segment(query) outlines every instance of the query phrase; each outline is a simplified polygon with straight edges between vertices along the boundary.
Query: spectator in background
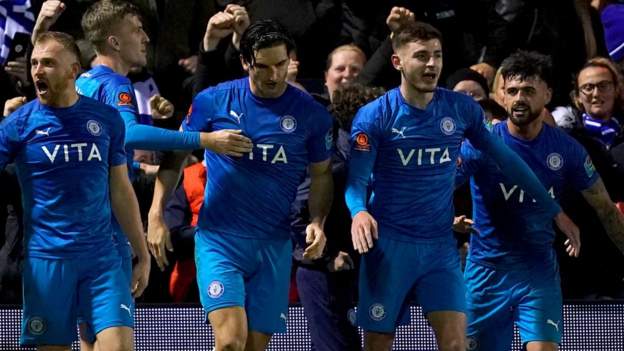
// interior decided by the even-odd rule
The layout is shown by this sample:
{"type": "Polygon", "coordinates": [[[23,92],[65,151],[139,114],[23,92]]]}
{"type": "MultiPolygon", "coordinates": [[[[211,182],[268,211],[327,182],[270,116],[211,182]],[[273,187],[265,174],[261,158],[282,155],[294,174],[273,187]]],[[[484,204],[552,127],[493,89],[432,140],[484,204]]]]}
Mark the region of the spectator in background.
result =
{"type": "Polygon", "coordinates": [[[597,11],[591,7],[588,0],[543,1],[535,0],[511,0],[507,1],[488,1],[484,14],[487,34],[482,62],[470,67],[481,73],[491,82],[495,76],[496,68],[504,58],[508,56],[515,50],[520,49],[540,52],[552,56],[555,78],[553,89],[554,95],[550,106],[558,106],[566,103],[568,99],[567,95],[571,88],[571,78],[583,65],[586,60],[596,56],[603,56],[607,54],[603,38],[603,31],[597,11]]]}
{"type": "Polygon", "coordinates": [[[28,52],[32,49],[29,38],[34,25],[33,9],[29,2],[25,0],[16,0],[0,2],[0,87],[0,105],[4,105],[5,101],[16,96],[27,96],[31,99],[35,97],[35,92],[29,76],[28,52]]]}
{"type": "MultiPolygon", "coordinates": [[[[21,195],[21,191],[17,177],[15,164],[9,164],[0,173],[0,295],[0,304],[20,304],[22,300],[22,270],[24,257],[23,232],[23,213],[21,195]]],[[[3,118],[8,116],[26,103],[26,97],[16,97],[8,100],[4,103],[3,118]]]]}
{"type": "Polygon", "coordinates": [[[305,228],[309,222],[309,212],[308,203],[310,182],[309,175],[299,187],[297,196],[291,207],[291,235],[294,245],[293,256],[296,266],[296,278],[299,295],[308,323],[313,350],[341,350],[348,351],[361,349],[361,341],[355,325],[354,307],[357,300],[357,272],[359,257],[354,251],[350,238],[350,215],[344,200],[346,176],[346,161],[349,155],[349,138],[352,119],[359,108],[382,94],[384,89],[367,87],[358,84],[352,85],[343,83],[333,89],[332,102],[329,108],[335,118],[334,129],[334,142],[332,158],[332,169],[334,184],[334,200],[325,225],[327,236],[327,248],[322,257],[315,260],[306,259],[303,254],[307,245],[305,228]]]}
{"type": "MultiPolygon", "coordinates": [[[[176,116],[181,117],[185,112],[191,101],[193,84],[192,78],[198,65],[197,49],[201,40],[201,34],[206,25],[209,17],[217,11],[220,1],[212,0],[131,0],[130,2],[136,5],[142,15],[142,21],[151,43],[147,48],[147,59],[146,71],[153,78],[159,89],[159,94],[171,101],[176,109],[176,116]]],[[[141,77],[133,77],[131,74],[130,79],[134,82],[145,80],[141,77]]]]}
{"type": "MultiPolygon", "coordinates": [[[[569,131],[570,135],[583,145],[591,157],[598,172],[601,176],[612,202],[624,202],[624,133],[622,127],[624,123],[624,107],[621,93],[623,88],[621,75],[613,62],[605,58],[595,58],[588,61],[578,73],[572,94],[573,106],[565,109],[558,109],[557,118],[558,124],[569,131]]],[[[609,238],[608,232],[602,229],[599,218],[586,200],[578,196],[571,196],[562,203],[566,209],[577,221],[582,232],[591,234],[583,237],[583,251],[578,261],[562,260],[561,267],[565,296],[569,298],[611,298],[624,296],[624,258],[618,248],[609,238]],[[611,268],[604,269],[605,265],[611,268]]]]}
{"type": "Polygon", "coordinates": [[[446,88],[469,95],[479,102],[489,97],[489,90],[487,81],[480,73],[468,68],[462,68],[452,73],[446,80],[446,88]]]}
{"type": "Polygon", "coordinates": [[[591,0],[592,5],[600,14],[600,16],[604,30],[604,37],[608,53],[612,60],[618,65],[620,70],[624,73],[624,2],[620,1],[606,0],[591,0]]]}
{"type": "Polygon", "coordinates": [[[193,161],[185,166],[181,180],[172,196],[168,200],[164,213],[164,219],[167,226],[170,230],[175,262],[169,279],[168,290],[173,302],[198,302],[196,278],[196,270],[194,256],[194,241],[200,210],[204,197],[204,191],[207,179],[207,171],[204,163],[193,156],[193,161]]]}
{"type": "Polygon", "coordinates": [[[328,55],[325,76],[325,85],[327,92],[327,97],[328,101],[332,100],[334,92],[340,87],[353,82],[362,70],[366,62],[366,57],[363,51],[358,47],[352,44],[342,45],[336,48],[328,55]]]}

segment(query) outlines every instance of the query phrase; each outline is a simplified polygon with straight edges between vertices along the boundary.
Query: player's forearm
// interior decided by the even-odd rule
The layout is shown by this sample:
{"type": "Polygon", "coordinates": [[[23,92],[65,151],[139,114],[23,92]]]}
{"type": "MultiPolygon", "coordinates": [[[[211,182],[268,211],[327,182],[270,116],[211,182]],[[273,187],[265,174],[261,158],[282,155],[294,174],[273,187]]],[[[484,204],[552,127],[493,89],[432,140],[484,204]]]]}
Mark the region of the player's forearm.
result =
{"type": "Polygon", "coordinates": [[[561,211],[560,206],[555,202],[534,173],[524,161],[503,142],[492,135],[487,145],[486,150],[498,165],[503,174],[534,198],[540,204],[549,212],[553,217],[561,211]]]}
{"type": "Polygon", "coordinates": [[[310,192],[308,203],[310,214],[311,223],[317,223],[322,227],[330,210],[333,199],[333,177],[329,166],[326,172],[311,177],[310,192]]]}
{"type": "Polygon", "coordinates": [[[606,232],[612,241],[624,255],[624,217],[616,207],[613,203],[609,206],[604,206],[604,208],[597,210],[597,214],[599,217],[606,232]]]}
{"type": "Polygon", "coordinates": [[[143,230],[138,202],[134,191],[127,177],[124,180],[118,179],[111,184],[111,203],[114,214],[122,230],[128,238],[134,252],[140,260],[149,260],[149,255],[145,239],[143,234],[143,230]]]}
{"type": "Polygon", "coordinates": [[[179,180],[183,164],[189,152],[182,151],[166,152],[163,158],[157,174],[154,191],[152,204],[149,213],[150,220],[153,218],[161,218],[167,201],[167,198],[176,186],[179,180]]]}
{"type": "Polygon", "coordinates": [[[345,197],[346,204],[350,212],[352,219],[358,213],[362,211],[367,211],[366,201],[367,199],[366,195],[367,191],[366,182],[362,182],[361,180],[355,180],[349,179],[346,186],[345,197]]]}
{"type": "Polygon", "coordinates": [[[121,112],[126,131],[125,136],[125,145],[130,148],[148,150],[160,150],[164,151],[171,150],[192,150],[201,148],[199,132],[182,132],[160,128],[152,126],[140,124],[136,121],[136,117],[133,113],[127,112],[121,112]]]}
{"type": "Polygon", "coordinates": [[[581,192],[586,201],[592,206],[600,220],[607,234],[620,251],[624,254],[624,217],[611,200],[602,180],[599,178],[592,186],[581,192]]]}
{"type": "Polygon", "coordinates": [[[147,150],[159,150],[163,151],[174,150],[193,150],[201,148],[200,143],[200,132],[182,132],[171,130],[145,125],[138,124],[126,130],[126,134],[125,145],[131,148],[147,150]]]}
{"type": "Polygon", "coordinates": [[[369,181],[375,161],[376,156],[373,151],[359,152],[352,149],[346,186],[345,195],[346,204],[350,212],[352,219],[358,212],[367,211],[367,204],[368,196],[367,189],[369,181]]]}

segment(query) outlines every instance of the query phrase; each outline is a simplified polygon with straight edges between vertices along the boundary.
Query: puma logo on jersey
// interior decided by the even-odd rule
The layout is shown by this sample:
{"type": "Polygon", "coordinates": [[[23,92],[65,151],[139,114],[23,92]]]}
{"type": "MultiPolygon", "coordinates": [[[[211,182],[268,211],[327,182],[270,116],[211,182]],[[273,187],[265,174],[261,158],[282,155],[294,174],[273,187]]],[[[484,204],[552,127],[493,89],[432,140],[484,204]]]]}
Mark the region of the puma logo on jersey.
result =
{"type": "Polygon", "coordinates": [[[404,138],[405,138],[404,131],[405,133],[406,127],[402,127],[400,130],[396,128],[392,128],[392,133],[394,133],[398,135],[399,137],[404,138]]]}
{"type": "Polygon", "coordinates": [[[438,164],[442,164],[447,162],[451,162],[450,154],[448,148],[443,149],[437,147],[435,148],[431,148],[411,149],[407,152],[403,151],[403,149],[397,148],[397,151],[403,166],[407,166],[411,163],[415,162],[419,166],[425,164],[431,165],[438,164]]]}
{"type": "Polygon", "coordinates": [[[58,157],[66,162],[70,162],[71,157],[69,156],[75,153],[75,157],[78,162],[89,161],[96,159],[101,162],[102,160],[100,151],[95,143],[91,143],[89,147],[89,143],[75,143],[71,144],[55,144],[52,151],[45,145],[41,146],[43,151],[50,161],[53,164],[58,157]],[[58,155],[60,150],[62,155],[58,155]]]}
{"type": "MultiPolygon", "coordinates": [[[[499,186],[502,192],[505,201],[509,201],[513,194],[518,190],[518,202],[520,203],[524,203],[525,199],[525,191],[519,188],[518,185],[514,185],[509,189],[508,190],[504,183],[499,183],[499,186]]],[[[550,194],[551,198],[555,199],[554,187],[553,189],[552,185],[548,190],[549,195],[550,194]]],[[[531,199],[531,200],[534,204],[536,201],[535,199],[531,199]]]]}
{"type": "Polygon", "coordinates": [[[240,116],[239,114],[232,110],[229,111],[230,116],[231,116],[236,119],[238,124],[240,124],[241,119],[244,115],[244,113],[240,113],[240,116]]]}
{"type": "Polygon", "coordinates": [[[49,136],[49,133],[51,129],[50,127],[49,127],[44,130],[35,130],[35,134],[38,135],[49,136]]]}

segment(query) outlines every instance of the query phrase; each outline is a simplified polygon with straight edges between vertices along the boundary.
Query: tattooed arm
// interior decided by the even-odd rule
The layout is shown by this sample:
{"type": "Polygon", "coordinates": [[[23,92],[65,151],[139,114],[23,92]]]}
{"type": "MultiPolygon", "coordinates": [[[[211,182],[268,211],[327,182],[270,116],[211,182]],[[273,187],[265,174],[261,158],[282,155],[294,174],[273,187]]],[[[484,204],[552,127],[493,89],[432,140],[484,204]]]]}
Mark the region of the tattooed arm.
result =
{"type": "Polygon", "coordinates": [[[622,253],[624,253],[624,217],[621,212],[617,209],[615,205],[610,198],[603,183],[602,179],[598,179],[592,186],[581,192],[587,202],[592,206],[599,218],[606,232],[610,238],[622,253]]]}

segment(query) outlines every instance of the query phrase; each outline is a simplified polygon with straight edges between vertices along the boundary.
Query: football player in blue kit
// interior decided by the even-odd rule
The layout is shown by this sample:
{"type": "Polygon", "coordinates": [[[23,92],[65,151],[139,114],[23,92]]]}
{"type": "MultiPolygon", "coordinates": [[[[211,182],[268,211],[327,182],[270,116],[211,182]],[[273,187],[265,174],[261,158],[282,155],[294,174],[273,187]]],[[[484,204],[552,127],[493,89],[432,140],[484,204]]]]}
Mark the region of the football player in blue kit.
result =
{"type": "Polygon", "coordinates": [[[551,198],[524,162],[485,128],[483,111],[471,97],[436,87],[442,66],[441,34],[434,27],[423,23],[415,23],[394,34],[392,63],[402,76],[401,85],[360,109],[353,122],[351,158],[347,183],[346,199],[353,218],[352,239],[355,248],[362,253],[359,287],[358,323],[365,331],[365,349],[370,350],[391,350],[396,326],[409,318],[409,304],[413,298],[422,308],[435,333],[439,350],[465,350],[466,317],[465,312],[465,289],[455,242],[452,234],[453,212],[452,200],[457,159],[462,139],[468,138],[481,150],[494,158],[502,171],[536,198],[549,218],[554,218],[565,233],[573,238],[574,245],[578,246],[578,229],[551,198]]]}
{"type": "MultiPolygon", "coordinates": [[[[146,48],[149,39],[143,29],[138,8],[128,2],[115,0],[95,2],[83,15],[82,24],[86,37],[94,46],[96,53],[93,68],[80,76],[76,83],[77,90],[82,95],[88,96],[114,107],[121,113],[125,126],[125,141],[129,174],[132,180],[134,175],[132,166],[134,149],[161,150],[211,148],[217,151],[226,152],[229,148],[248,144],[248,140],[242,136],[233,135],[228,136],[231,140],[222,143],[218,135],[206,133],[173,131],[139,123],[139,116],[132,84],[126,76],[132,67],[142,67],[146,65],[146,48]]],[[[45,1],[43,5],[33,32],[33,39],[56,22],[66,8],[62,1],[45,1]]],[[[117,222],[113,221],[113,226],[115,230],[114,243],[122,259],[127,278],[131,279],[132,253],[129,245],[117,222]]],[[[94,332],[81,323],[81,349],[85,351],[92,350],[95,339],[94,332]]],[[[163,268],[163,262],[157,261],[159,267],[163,268]]],[[[131,310],[134,311],[134,305],[130,305],[131,310]]],[[[167,248],[172,249],[170,243],[167,248]]]]}
{"type": "MultiPolygon", "coordinates": [[[[98,1],[88,8],[82,18],[82,25],[86,38],[93,44],[96,54],[93,68],[80,76],[76,83],[78,92],[114,107],[121,113],[125,126],[125,142],[129,174],[132,179],[134,175],[132,166],[134,149],[157,150],[169,150],[182,149],[191,150],[206,147],[214,147],[212,138],[206,133],[191,132],[185,133],[159,128],[149,125],[140,124],[135,95],[131,82],[126,76],[132,67],[142,67],[146,65],[146,54],[148,38],[143,28],[138,7],[124,1],[115,0],[113,1],[98,1]]],[[[132,266],[132,253],[125,237],[118,224],[114,222],[116,246],[122,259],[125,273],[130,274],[132,266]]],[[[81,347],[82,351],[93,350],[94,332],[81,324],[81,347]]],[[[134,304],[130,307],[134,311],[134,304]]]]}
{"type": "MultiPolygon", "coordinates": [[[[204,155],[209,172],[195,240],[195,255],[200,299],[215,333],[216,350],[265,350],[273,332],[285,332],[288,309],[288,295],[291,260],[291,249],[289,213],[298,188],[309,166],[311,179],[309,203],[311,223],[307,226],[307,240],[309,244],[303,256],[313,259],[321,256],[325,243],[323,224],[331,204],[333,187],[330,159],[332,143],[332,120],[327,111],[310,96],[285,82],[290,53],[294,47],[293,41],[282,26],[271,20],[264,20],[251,25],[241,36],[241,63],[250,76],[237,80],[226,82],[202,91],[194,100],[191,111],[181,127],[186,131],[213,131],[243,134],[254,142],[251,152],[241,151],[224,155],[208,151],[204,155]]],[[[156,184],[149,220],[149,234],[166,238],[169,234],[161,218],[166,196],[178,180],[180,161],[163,159],[156,184]]]]}
{"type": "Polygon", "coordinates": [[[147,284],[149,273],[149,255],[143,235],[137,200],[127,174],[123,122],[117,111],[106,105],[76,93],[75,80],[80,70],[78,49],[70,35],[56,32],[45,32],[36,39],[31,59],[31,72],[38,98],[23,106],[4,120],[0,126],[0,168],[11,162],[16,163],[23,193],[25,226],[24,299],[21,344],[36,345],[39,350],[69,350],[76,336],[77,313],[96,332],[101,350],[131,350],[133,346],[133,320],[130,308],[132,301],[131,292],[139,296],[147,284]],[[129,239],[139,260],[133,271],[131,289],[112,241],[112,218],[113,212],[129,239]]]}
{"type": "MultiPolygon", "coordinates": [[[[556,351],[561,340],[563,324],[561,287],[557,259],[553,244],[555,236],[551,217],[512,179],[504,175],[490,157],[474,149],[469,142],[461,147],[461,163],[457,176],[458,184],[470,177],[473,200],[474,233],[471,237],[469,254],[464,275],[467,284],[468,350],[507,350],[511,347],[514,323],[518,326],[522,342],[528,351],[556,351]]],[[[558,201],[564,191],[579,191],[600,217],[610,236],[624,240],[624,224],[622,216],[612,202],[585,149],[563,131],[544,123],[540,117],[552,94],[552,67],[549,57],[537,53],[520,51],[505,59],[500,67],[504,85],[504,103],[509,115],[507,121],[494,125],[492,132],[527,163],[554,199],[558,201]]],[[[568,246],[568,252],[576,256],[579,252],[568,246]]]]}

